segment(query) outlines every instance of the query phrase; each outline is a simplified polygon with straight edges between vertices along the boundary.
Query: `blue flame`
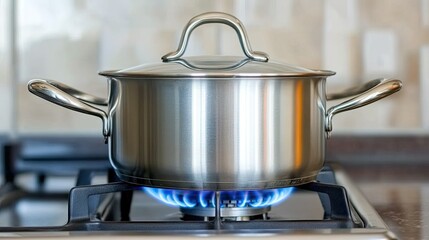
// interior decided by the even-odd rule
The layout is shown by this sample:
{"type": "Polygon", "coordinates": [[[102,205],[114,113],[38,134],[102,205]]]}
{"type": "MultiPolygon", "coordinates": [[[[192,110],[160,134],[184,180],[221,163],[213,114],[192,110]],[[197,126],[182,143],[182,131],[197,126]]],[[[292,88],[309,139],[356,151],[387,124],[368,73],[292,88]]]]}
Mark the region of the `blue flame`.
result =
{"type": "MultiPolygon", "coordinates": [[[[281,202],[289,197],[293,191],[293,186],[288,188],[262,190],[236,191],[221,191],[220,193],[221,207],[225,207],[225,202],[232,204],[239,208],[250,207],[254,207],[254,208],[270,206],[281,202]]],[[[143,190],[158,200],[171,206],[177,206],[185,208],[202,207],[215,207],[215,192],[209,191],[176,190],[144,187],[143,190]]]]}

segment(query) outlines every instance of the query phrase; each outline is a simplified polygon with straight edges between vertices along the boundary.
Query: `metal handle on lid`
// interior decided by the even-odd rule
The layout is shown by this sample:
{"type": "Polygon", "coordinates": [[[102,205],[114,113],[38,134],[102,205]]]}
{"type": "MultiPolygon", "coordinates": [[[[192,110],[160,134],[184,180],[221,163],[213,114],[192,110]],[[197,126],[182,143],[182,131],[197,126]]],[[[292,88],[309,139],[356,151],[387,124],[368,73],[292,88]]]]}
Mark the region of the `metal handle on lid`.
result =
{"type": "Polygon", "coordinates": [[[267,53],[256,51],[252,51],[245,29],[240,20],[233,16],[225,13],[215,12],[208,12],[197,16],[191,19],[185,27],[180,40],[178,49],[174,52],[169,53],[163,56],[162,59],[165,62],[176,60],[180,58],[184,53],[186,49],[189,39],[190,35],[194,29],[201,25],[209,23],[218,23],[225,24],[233,28],[236,32],[238,36],[242,49],[244,53],[249,59],[263,62],[267,62],[269,58],[267,53]]]}

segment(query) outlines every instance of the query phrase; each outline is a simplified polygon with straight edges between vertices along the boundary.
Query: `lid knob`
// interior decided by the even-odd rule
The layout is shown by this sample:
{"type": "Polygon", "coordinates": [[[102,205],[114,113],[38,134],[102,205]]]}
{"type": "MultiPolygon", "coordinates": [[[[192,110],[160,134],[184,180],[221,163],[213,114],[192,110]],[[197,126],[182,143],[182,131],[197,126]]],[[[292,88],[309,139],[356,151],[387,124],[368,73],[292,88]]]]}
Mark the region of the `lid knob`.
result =
{"type": "Polygon", "coordinates": [[[208,12],[196,16],[190,20],[183,30],[178,49],[174,52],[169,53],[163,56],[162,59],[165,62],[177,60],[183,55],[186,49],[189,39],[190,35],[194,29],[201,25],[209,23],[218,23],[225,24],[233,28],[236,32],[238,36],[242,49],[244,53],[249,59],[262,62],[267,62],[269,58],[267,53],[256,51],[252,51],[245,29],[243,25],[240,20],[233,16],[225,13],[215,12],[208,12]]]}

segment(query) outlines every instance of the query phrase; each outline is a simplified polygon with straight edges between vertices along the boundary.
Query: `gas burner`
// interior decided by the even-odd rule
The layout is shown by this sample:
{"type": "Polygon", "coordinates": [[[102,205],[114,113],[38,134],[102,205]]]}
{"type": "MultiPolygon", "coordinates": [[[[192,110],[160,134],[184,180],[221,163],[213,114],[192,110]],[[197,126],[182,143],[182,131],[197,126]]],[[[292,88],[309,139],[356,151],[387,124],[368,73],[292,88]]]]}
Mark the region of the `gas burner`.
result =
{"type": "MultiPolygon", "coordinates": [[[[220,215],[223,220],[232,221],[247,221],[255,219],[259,219],[268,220],[268,213],[271,209],[270,206],[254,208],[255,207],[245,207],[241,208],[235,207],[227,207],[223,204],[220,210],[220,215]]],[[[184,215],[183,220],[192,220],[201,219],[201,218],[205,221],[211,221],[215,216],[215,207],[205,207],[207,208],[199,207],[195,207],[193,208],[180,208],[180,210],[184,215]]],[[[225,204],[228,205],[229,203],[225,204]]]]}
{"type": "MultiPolygon", "coordinates": [[[[255,217],[261,219],[267,219],[267,214],[270,210],[272,205],[284,201],[291,195],[293,188],[288,188],[260,190],[236,191],[220,191],[220,215],[223,219],[240,221],[254,219],[255,217]]],[[[184,219],[193,219],[193,217],[201,217],[205,220],[215,217],[216,204],[215,197],[216,193],[209,191],[199,191],[177,190],[153,188],[144,187],[144,190],[155,198],[168,205],[180,207],[180,211],[184,214],[184,219]]]]}

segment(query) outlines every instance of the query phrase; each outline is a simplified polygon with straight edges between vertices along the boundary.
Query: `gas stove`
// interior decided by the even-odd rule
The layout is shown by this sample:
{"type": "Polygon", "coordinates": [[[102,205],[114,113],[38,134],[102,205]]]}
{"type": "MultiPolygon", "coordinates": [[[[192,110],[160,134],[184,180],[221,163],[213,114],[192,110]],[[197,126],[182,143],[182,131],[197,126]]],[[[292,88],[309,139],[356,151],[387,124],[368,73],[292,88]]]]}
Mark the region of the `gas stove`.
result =
{"type": "MultiPolygon", "coordinates": [[[[68,192],[63,189],[52,191],[46,187],[46,176],[39,175],[35,189],[25,189],[17,186],[15,176],[10,176],[0,189],[0,237],[43,238],[49,237],[62,238],[135,238],[160,239],[167,237],[180,239],[206,237],[224,239],[261,237],[275,239],[312,239],[316,237],[320,239],[397,239],[377,213],[338,166],[325,166],[318,176],[317,181],[290,188],[244,191],[195,191],[151,188],[125,183],[118,180],[112,171],[101,164],[99,168],[87,169],[80,167],[76,179],[72,178],[76,185],[68,192]],[[93,182],[106,175],[106,182],[99,184],[93,182]]],[[[10,170],[14,149],[5,148],[6,172],[10,170]]]]}

